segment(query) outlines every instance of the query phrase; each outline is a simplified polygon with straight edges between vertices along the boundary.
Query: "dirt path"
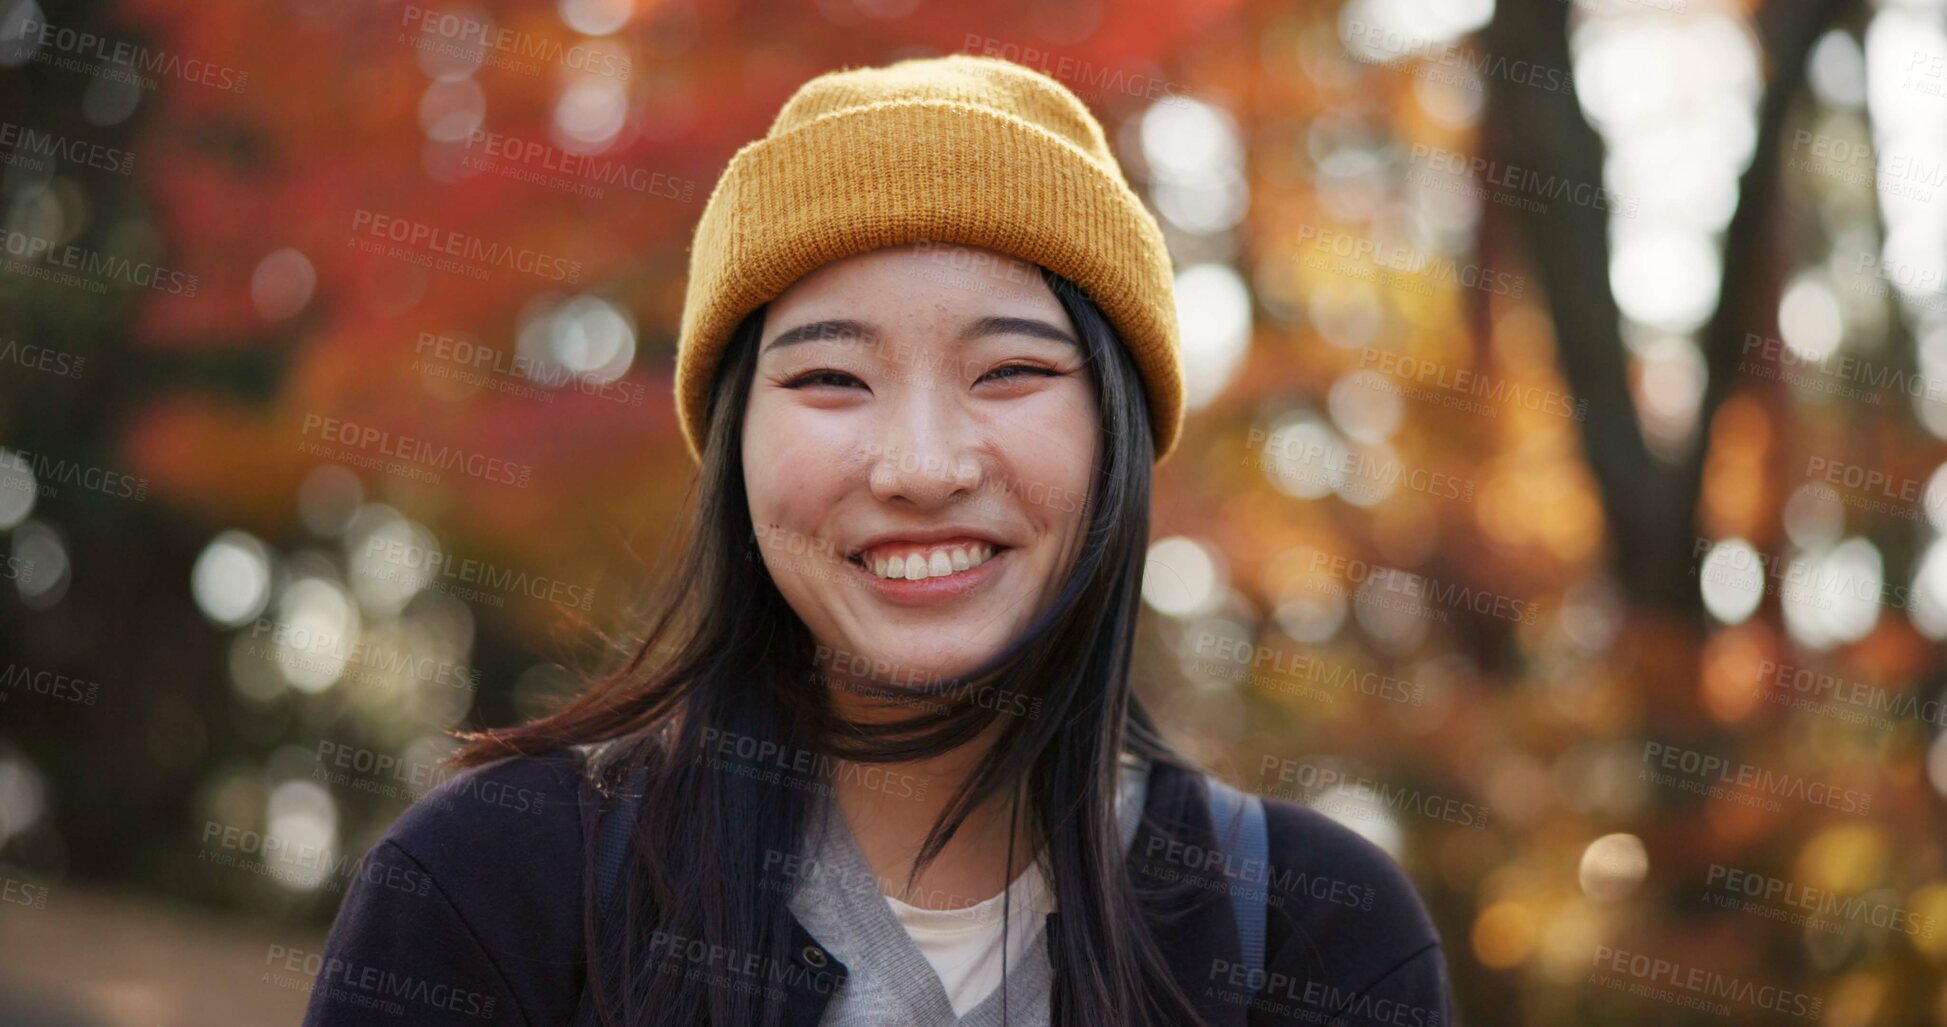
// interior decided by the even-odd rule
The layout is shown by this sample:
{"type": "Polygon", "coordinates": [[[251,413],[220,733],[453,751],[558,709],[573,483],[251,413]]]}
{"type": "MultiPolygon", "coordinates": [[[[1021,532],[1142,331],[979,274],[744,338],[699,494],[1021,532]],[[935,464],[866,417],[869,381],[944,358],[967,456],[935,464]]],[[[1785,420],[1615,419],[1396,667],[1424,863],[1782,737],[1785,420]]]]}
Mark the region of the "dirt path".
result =
{"type": "Polygon", "coordinates": [[[57,888],[45,893],[44,907],[0,904],[0,1023],[14,1027],[269,1027],[300,1024],[310,978],[300,970],[304,954],[321,951],[321,933],[214,916],[201,910],[145,896],[80,892],[57,888]]]}

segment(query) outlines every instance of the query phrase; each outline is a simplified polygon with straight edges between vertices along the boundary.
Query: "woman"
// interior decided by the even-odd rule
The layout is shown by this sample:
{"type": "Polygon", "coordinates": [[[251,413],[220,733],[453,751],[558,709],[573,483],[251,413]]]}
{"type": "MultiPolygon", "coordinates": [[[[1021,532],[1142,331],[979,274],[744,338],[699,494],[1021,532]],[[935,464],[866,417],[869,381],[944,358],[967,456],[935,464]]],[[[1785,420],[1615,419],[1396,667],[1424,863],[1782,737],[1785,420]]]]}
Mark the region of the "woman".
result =
{"type": "Polygon", "coordinates": [[[1364,1023],[1427,1027],[1452,1021],[1439,941],[1413,888],[1385,854],[1325,817],[1292,803],[1264,802],[1268,857],[1235,867],[1204,776],[1163,742],[1129,685],[1154,463],[1176,443],[1183,404],[1169,258],[1159,228],[1128,187],[1093,116],[1052,79],[1002,60],[954,55],[826,74],[798,90],[770,130],[731,160],[697,227],[675,379],[679,420],[700,468],[693,522],[669,596],[628,665],[549,718],[471,737],[457,761],[470,768],[415,804],[366,857],[321,958],[307,1023],[444,1022],[679,1024],[1123,1024],[1364,1023]],[[1263,950],[1240,940],[1236,879],[1266,888],[1263,950]],[[620,868],[612,901],[598,888],[607,852],[620,868]],[[601,845],[601,824],[618,825],[627,850],[601,845]]]}

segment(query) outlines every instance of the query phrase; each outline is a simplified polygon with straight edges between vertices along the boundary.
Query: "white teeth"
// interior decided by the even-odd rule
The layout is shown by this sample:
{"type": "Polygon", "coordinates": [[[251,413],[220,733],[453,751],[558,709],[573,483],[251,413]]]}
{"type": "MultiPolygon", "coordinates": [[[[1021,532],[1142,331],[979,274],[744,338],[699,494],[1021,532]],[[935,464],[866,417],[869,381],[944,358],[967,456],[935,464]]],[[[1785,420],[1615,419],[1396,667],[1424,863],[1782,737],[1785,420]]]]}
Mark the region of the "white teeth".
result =
{"type": "Polygon", "coordinates": [[[930,577],[943,577],[969,570],[984,563],[994,555],[994,547],[984,542],[908,553],[868,557],[861,561],[877,576],[893,580],[924,580],[930,577]]]}

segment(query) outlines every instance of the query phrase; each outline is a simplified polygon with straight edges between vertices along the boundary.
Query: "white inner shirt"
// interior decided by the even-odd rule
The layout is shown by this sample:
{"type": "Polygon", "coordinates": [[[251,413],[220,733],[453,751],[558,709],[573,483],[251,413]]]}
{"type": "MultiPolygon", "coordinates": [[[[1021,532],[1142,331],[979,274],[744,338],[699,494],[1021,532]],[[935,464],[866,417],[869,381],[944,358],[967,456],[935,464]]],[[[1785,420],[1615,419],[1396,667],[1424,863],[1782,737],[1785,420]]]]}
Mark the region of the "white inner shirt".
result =
{"type": "MultiPolygon", "coordinates": [[[[972,906],[941,910],[918,908],[890,895],[884,896],[895,915],[941,980],[956,1016],[963,1016],[998,987],[1002,978],[1002,904],[1007,900],[1007,966],[1020,967],[1027,947],[1037,939],[1056,904],[1052,887],[1038,859],[1009,885],[1008,889],[972,906]]],[[[1148,768],[1147,762],[1124,756],[1116,810],[1122,822],[1125,847],[1133,832],[1128,830],[1130,817],[1140,815],[1148,768]]]]}

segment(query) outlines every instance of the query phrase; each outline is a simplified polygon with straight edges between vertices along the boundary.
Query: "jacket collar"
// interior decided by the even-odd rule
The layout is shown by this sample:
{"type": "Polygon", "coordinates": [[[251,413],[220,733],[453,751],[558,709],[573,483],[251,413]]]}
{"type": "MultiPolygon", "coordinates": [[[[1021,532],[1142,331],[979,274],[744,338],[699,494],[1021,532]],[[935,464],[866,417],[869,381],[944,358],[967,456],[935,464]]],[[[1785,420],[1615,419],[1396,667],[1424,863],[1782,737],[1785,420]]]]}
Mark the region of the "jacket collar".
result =
{"type": "MultiPolygon", "coordinates": [[[[1240,955],[1229,898],[1220,890],[1178,888],[1166,909],[1143,906],[1141,911],[1178,985],[1213,1027],[1241,1027],[1246,1021],[1246,1008],[1221,996],[1212,972],[1215,967],[1236,964],[1240,955]]],[[[1183,877],[1184,853],[1216,851],[1216,836],[1200,784],[1193,775],[1159,762],[1150,772],[1142,819],[1125,859],[1139,891],[1162,890],[1183,877]]],[[[793,963],[804,972],[789,975],[784,1012],[785,1027],[815,1027],[849,975],[846,966],[832,955],[793,917],[793,963]]],[[[1051,933],[1058,924],[1059,911],[1048,913],[1044,928],[1051,933]]],[[[1062,979],[1058,952],[1049,951],[1056,980],[1062,979]]]]}

